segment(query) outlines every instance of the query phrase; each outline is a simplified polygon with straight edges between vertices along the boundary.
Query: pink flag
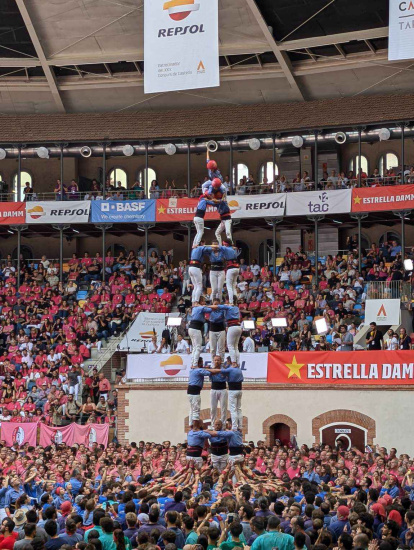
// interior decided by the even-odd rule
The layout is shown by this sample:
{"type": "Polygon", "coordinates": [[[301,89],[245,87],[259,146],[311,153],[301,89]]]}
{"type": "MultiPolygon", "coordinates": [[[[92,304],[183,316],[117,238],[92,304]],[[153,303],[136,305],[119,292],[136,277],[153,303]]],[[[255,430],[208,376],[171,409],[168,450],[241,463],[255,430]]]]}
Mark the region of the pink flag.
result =
{"type": "Polygon", "coordinates": [[[64,443],[69,446],[72,446],[74,442],[74,428],[75,424],[71,424],[67,426],[57,427],[52,427],[41,424],[40,427],[40,439],[39,444],[44,447],[49,445],[56,444],[64,443]]]}
{"type": "Polygon", "coordinates": [[[83,444],[90,448],[95,443],[99,444],[103,444],[106,448],[108,443],[109,429],[109,424],[89,424],[85,425],[73,424],[74,428],[74,443],[83,444]]]}
{"type": "Polygon", "coordinates": [[[38,423],[23,423],[1,422],[1,439],[5,441],[7,446],[10,447],[16,443],[21,446],[27,443],[31,446],[36,446],[38,423]]]}

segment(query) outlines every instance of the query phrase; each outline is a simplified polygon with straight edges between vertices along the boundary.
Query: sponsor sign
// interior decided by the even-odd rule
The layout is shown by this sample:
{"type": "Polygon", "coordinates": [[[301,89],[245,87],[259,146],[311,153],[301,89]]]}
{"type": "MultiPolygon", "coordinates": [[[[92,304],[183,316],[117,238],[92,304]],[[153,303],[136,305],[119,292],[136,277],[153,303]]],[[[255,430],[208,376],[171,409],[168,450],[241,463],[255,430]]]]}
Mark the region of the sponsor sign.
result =
{"type": "Polygon", "coordinates": [[[16,443],[21,446],[27,443],[31,446],[36,446],[37,432],[38,423],[23,423],[1,422],[1,439],[3,439],[8,447],[12,447],[16,443]]]}
{"type": "Polygon", "coordinates": [[[86,223],[89,221],[90,206],[90,201],[46,201],[42,202],[30,202],[26,203],[26,223],[33,224],[39,223],[43,224],[52,223],[71,223],[69,224],[86,223]]]}
{"type": "MultiPolygon", "coordinates": [[[[199,200],[197,199],[185,199],[172,198],[168,199],[158,199],[156,202],[156,222],[192,221],[196,211],[199,200]]],[[[205,220],[219,220],[219,216],[216,208],[212,206],[208,206],[206,211],[205,220]]]]}
{"type": "Polygon", "coordinates": [[[9,225],[20,224],[24,224],[26,220],[26,203],[22,202],[6,202],[4,203],[0,203],[0,224],[9,225]]]}
{"type": "Polygon", "coordinates": [[[388,60],[401,60],[414,58],[414,42],[412,38],[412,34],[414,30],[414,0],[390,0],[389,5],[389,35],[388,60]]]}
{"type": "Polygon", "coordinates": [[[233,220],[234,219],[270,217],[279,217],[284,216],[286,199],[286,194],[279,193],[277,194],[242,196],[235,196],[228,197],[228,204],[230,208],[233,220]]]}
{"type": "Polygon", "coordinates": [[[120,201],[106,200],[104,201],[92,201],[91,206],[91,221],[94,223],[116,223],[139,222],[155,222],[155,200],[134,200],[120,201]]]}
{"type": "Polygon", "coordinates": [[[138,351],[145,350],[151,341],[153,335],[156,334],[158,343],[161,341],[162,333],[166,326],[166,315],[161,313],[153,313],[141,312],[138,316],[125,336],[119,345],[119,349],[122,351],[138,351]]]}
{"type": "MultiPolygon", "coordinates": [[[[187,378],[191,367],[191,354],[155,354],[141,355],[129,354],[127,361],[127,379],[152,379],[165,378],[169,379],[180,378],[187,378]]],[[[241,367],[245,379],[266,378],[267,372],[267,353],[241,353],[241,367]]],[[[201,354],[204,364],[207,368],[212,366],[211,354],[201,354]]]]}
{"type": "Polygon", "coordinates": [[[354,188],[352,191],[352,212],[388,211],[392,210],[409,209],[414,208],[414,185],[409,184],[405,185],[393,186],[386,187],[364,188],[354,188]]]}
{"type": "Polygon", "coordinates": [[[144,93],[162,92],[219,86],[218,4],[218,0],[144,0],[144,62],[146,69],[144,73],[144,93]]]}
{"type": "Polygon", "coordinates": [[[336,430],[335,428],[335,433],[338,434],[351,434],[351,429],[337,428],[336,430]]]}
{"type": "Polygon", "coordinates": [[[346,190],[315,191],[296,193],[291,193],[287,194],[287,200],[286,215],[290,216],[297,215],[323,215],[343,213],[349,213],[351,210],[351,189],[344,189],[346,190]]]}
{"type": "Polygon", "coordinates": [[[414,385],[414,360],[412,351],[366,351],[344,352],[276,352],[268,354],[268,369],[267,382],[288,385],[293,384],[302,384],[333,385],[337,386],[350,385],[414,385]]]}
{"type": "Polygon", "coordinates": [[[378,299],[371,299],[366,301],[365,312],[365,324],[367,325],[372,322],[375,322],[379,325],[400,325],[400,299],[386,299],[382,300],[378,299]]]}

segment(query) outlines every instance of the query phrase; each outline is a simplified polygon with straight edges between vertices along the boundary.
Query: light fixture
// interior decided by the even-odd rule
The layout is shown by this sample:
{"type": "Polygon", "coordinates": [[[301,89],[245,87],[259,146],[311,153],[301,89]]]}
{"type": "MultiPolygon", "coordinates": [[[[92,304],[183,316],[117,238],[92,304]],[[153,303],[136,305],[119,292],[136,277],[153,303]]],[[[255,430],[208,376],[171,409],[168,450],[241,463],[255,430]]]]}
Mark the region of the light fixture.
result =
{"type": "Polygon", "coordinates": [[[0,160],[1,160],[5,159],[7,155],[6,150],[5,150],[1,148],[0,149],[0,160]]]}
{"type": "Polygon", "coordinates": [[[84,158],[89,158],[92,154],[92,149],[90,148],[91,147],[85,146],[81,148],[80,153],[84,158]]]}
{"type": "Polygon", "coordinates": [[[334,139],[337,144],[341,145],[345,143],[347,139],[347,137],[346,133],[342,132],[338,132],[337,134],[336,132],[334,139]]]}
{"type": "Polygon", "coordinates": [[[380,129],[378,134],[379,136],[379,140],[382,141],[386,141],[390,139],[391,133],[389,129],[387,128],[383,128],[381,129],[380,129]]]}
{"type": "Polygon", "coordinates": [[[139,226],[137,227],[138,231],[143,232],[145,232],[145,229],[142,227],[139,226]]]}
{"type": "Polygon", "coordinates": [[[317,319],[315,322],[316,329],[318,334],[323,334],[328,332],[328,326],[325,318],[319,318],[321,319],[317,319]]]}
{"type": "Polygon", "coordinates": [[[261,143],[259,139],[257,138],[251,138],[248,143],[251,150],[256,151],[259,149],[260,149],[261,143]]]}
{"type": "Polygon", "coordinates": [[[304,141],[302,137],[300,136],[294,136],[291,141],[292,145],[297,148],[301,148],[303,145],[304,141]]]}
{"type": "Polygon", "coordinates": [[[14,231],[13,231],[9,229],[10,230],[7,230],[8,233],[14,235],[14,231]]]}
{"type": "Polygon", "coordinates": [[[182,321],[181,317],[168,317],[167,320],[167,326],[176,327],[181,325],[182,321]]]}
{"type": "Polygon", "coordinates": [[[40,147],[36,149],[36,152],[39,158],[44,159],[48,159],[49,157],[49,150],[45,147],[40,147]]]}
{"type": "Polygon", "coordinates": [[[125,156],[129,157],[134,155],[134,147],[128,144],[123,146],[122,151],[125,156]]]}
{"type": "Polygon", "coordinates": [[[408,272],[412,272],[414,269],[414,264],[412,259],[405,259],[404,262],[404,269],[408,272]]]}
{"type": "Polygon", "coordinates": [[[165,146],[165,150],[166,154],[167,154],[171,156],[175,154],[177,149],[175,145],[171,143],[170,143],[165,146]]]}
{"type": "Polygon", "coordinates": [[[272,318],[271,321],[273,327],[287,327],[287,319],[285,318],[272,318]]]}
{"type": "Polygon", "coordinates": [[[247,320],[243,321],[243,329],[246,330],[254,330],[255,328],[255,321],[253,320],[247,320]]]}
{"type": "Polygon", "coordinates": [[[72,228],[72,231],[75,233],[79,233],[79,231],[74,228],[72,228]]]}

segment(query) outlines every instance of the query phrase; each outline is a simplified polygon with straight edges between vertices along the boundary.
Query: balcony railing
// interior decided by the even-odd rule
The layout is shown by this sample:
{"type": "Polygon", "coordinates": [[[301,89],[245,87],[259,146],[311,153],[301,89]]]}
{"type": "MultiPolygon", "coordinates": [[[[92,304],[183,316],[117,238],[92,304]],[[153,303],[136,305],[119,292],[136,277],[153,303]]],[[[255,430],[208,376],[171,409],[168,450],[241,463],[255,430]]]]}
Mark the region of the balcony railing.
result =
{"type": "Polygon", "coordinates": [[[411,301],[411,291],[412,293],[411,283],[406,281],[372,281],[368,283],[367,296],[368,299],[400,299],[403,304],[411,301]]]}

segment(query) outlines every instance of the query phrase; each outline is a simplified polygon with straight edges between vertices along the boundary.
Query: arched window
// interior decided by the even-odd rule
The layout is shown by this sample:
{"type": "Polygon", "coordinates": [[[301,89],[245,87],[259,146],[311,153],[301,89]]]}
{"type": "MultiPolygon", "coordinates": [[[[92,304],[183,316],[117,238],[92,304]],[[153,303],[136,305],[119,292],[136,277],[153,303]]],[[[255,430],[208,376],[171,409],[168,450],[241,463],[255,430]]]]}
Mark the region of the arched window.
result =
{"type": "Polygon", "coordinates": [[[250,259],[250,251],[249,246],[245,242],[240,240],[236,240],[236,246],[240,251],[239,259],[244,259],[245,263],[249,265],[250,259]]]}
{"type": "Polygon", "coordinates": [[[13,178],[13,190],[14,196],[16,201],[20,201],[24,200],[24,195],[25,197],[24,190],[25,188],[27,183],[29,184],[31,188],[33,188],[33,184],[32,177],[30,173],[26,171],[21,171],[21,177],[20,194],[18,197],[17,194],[18,174],[16,173],[13,178]]]}
{"type": "MultiPolygon", "coordinates": [[[[29,246],[25,245],[21,245],[20,249],[20,253],[23,259],[26,260],[32,260],[33,258],[33,254],[32,250],[29,246]]],[[[17,259],[17,248],[15,248],[12,253],[12,258],[15,262],[17,259]]]]}
{"type": "Polygon", "coordinates": [[[273,161],[269,161],[262,165],[260,169],[260,173],[259,182],[262,183],[264,182],[264,178],[267,178],[267,182],[269,183],[273,183],[275,179],[276,178],[274,177],[279,175],[279,171],[278,166],[279,165],[275,164],[275,174],[273,175],[273,161]]]}
{"type": "Polygon", "coordinates": [[[119,182],[123,188],[127,189],[127,174],[125,170],[121,168],[114,168],[109,172],[108,177],[112,186],[117,187],[119,182]]]}
{"type": "MultiPolygon", "coordinates": [[[[157,179],[156,171],[151,168],[148,168],[148,180],[147,182],[148,190],[150,186],[152,181],[157,179]]],[[[138,180],[141,185],[144,185],[145,179],[145,169],[141,169],[138,173],[138,180]]]]}
{"type": "Polygon", "coordinates": [[[382,235],[379,240],[379,244],[380,248],[385,242],[391,243],[392,241],[396,241],[399,246],[401,244],[401,240],[400,236],[396,233],[392,231],[388,231],[382,235]]]}
{"type": "MultiPolygon", "coordinates": [[[[358,174],[359,162],[359,156],[357,155],[358,156],[352,158],[349,165],[349,170],[353,172],[354,172],[354,176],[358,174]]],[[[368,168],[369,168],[368,164],[368,160],[366,156],[362,155],[361,156],[361,168],[364,173],[368,175],[369,175],[368,168]]]]}
{"type": "Polygon", "coordinates": [[[399,164],[399,160],[396,154],[392,153],[386,153],[380,157],[379,162],[379,173],[383,176],[385,176],[386,171],[392,168],[398,168],[399,164]]]}
{"type": "Polygon", "coordinates": [[[237,184],[238,185],[240,180],[244,178],[244,176],[247,180],[249,176],[249,171],[247,166],[246,165],[242,163],[238,163],[233,169],[233,182],[237,184]],[[236,171],[236,167],[237,169],[237,174],[236,171]],[[236,176],[237,178],[237,183],[236,180],[236,176]]]}

